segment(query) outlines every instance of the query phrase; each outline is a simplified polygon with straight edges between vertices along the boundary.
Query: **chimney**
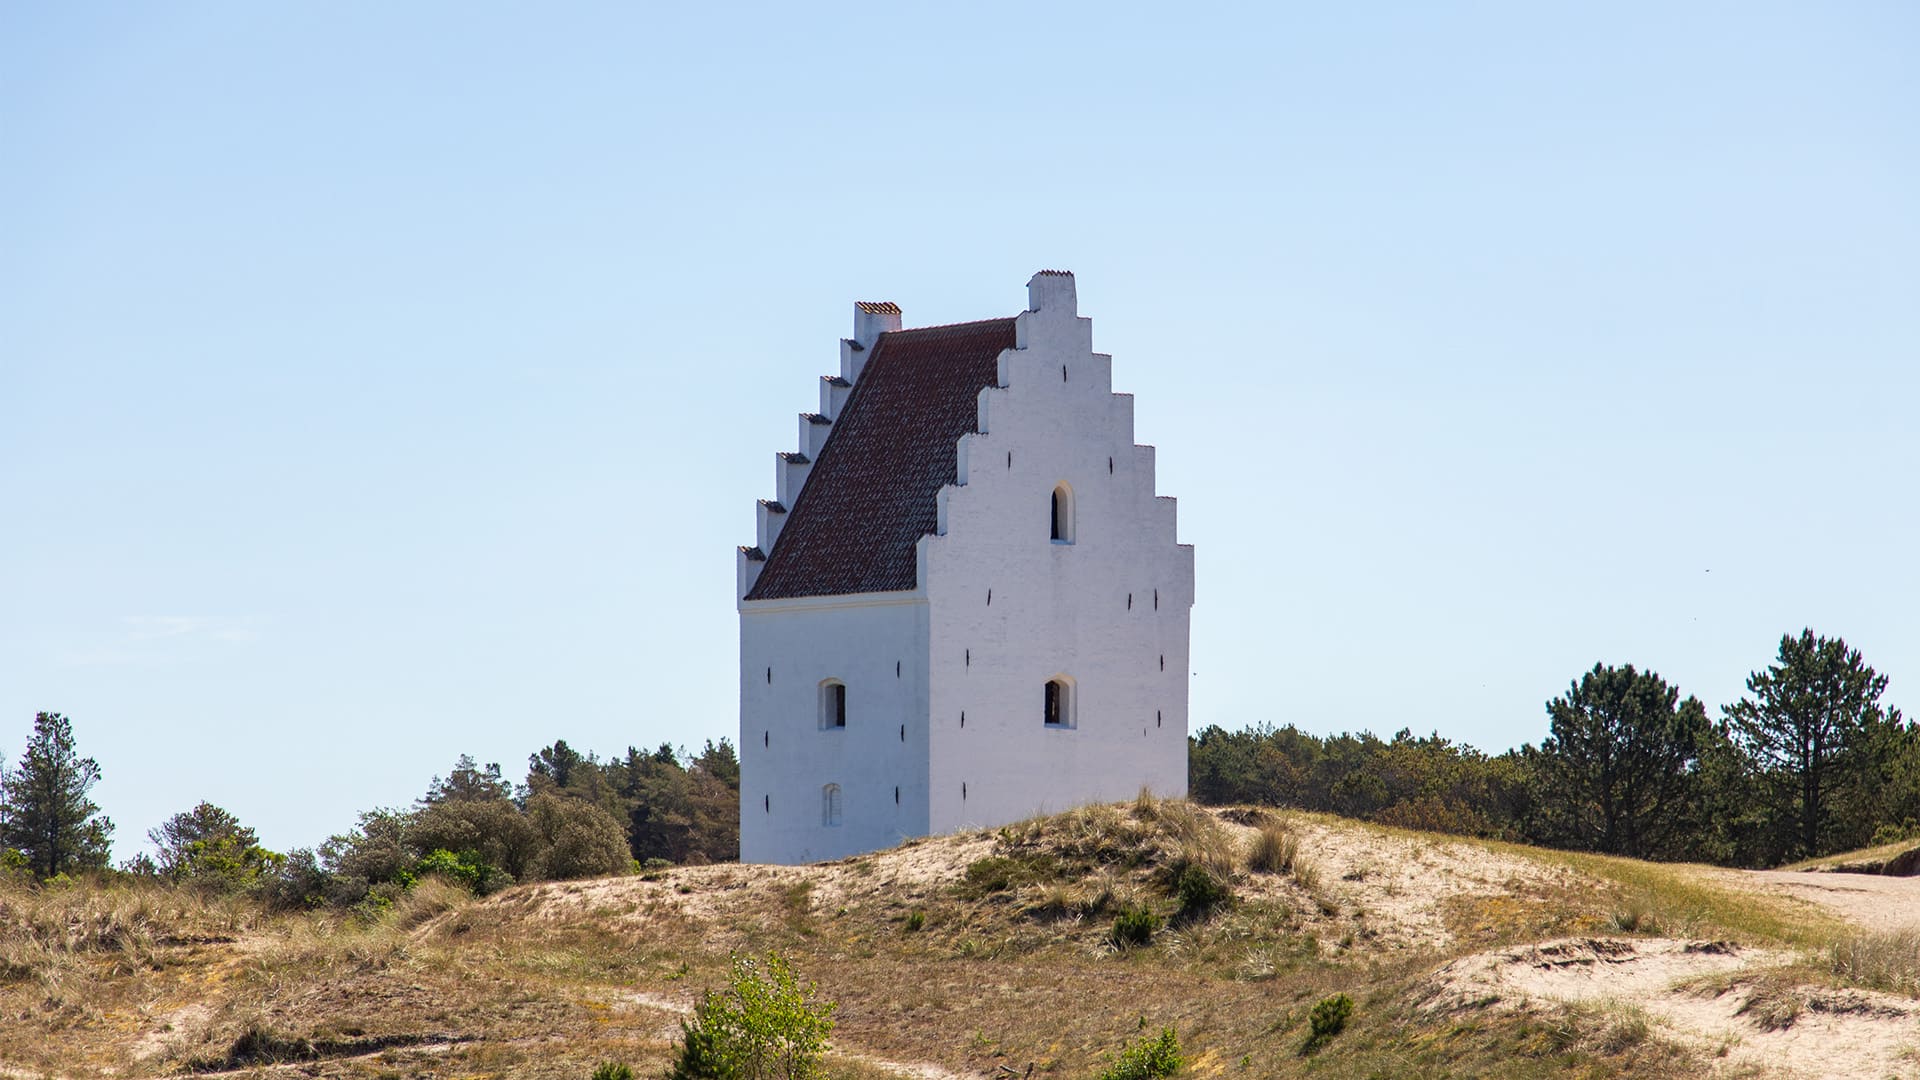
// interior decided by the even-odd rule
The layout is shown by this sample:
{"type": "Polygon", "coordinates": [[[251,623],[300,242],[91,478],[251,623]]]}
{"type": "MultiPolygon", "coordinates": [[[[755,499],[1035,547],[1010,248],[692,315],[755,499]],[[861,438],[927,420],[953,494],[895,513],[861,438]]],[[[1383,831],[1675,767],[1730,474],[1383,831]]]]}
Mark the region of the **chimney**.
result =
{"type": "Polygon", "coordinates": [[[1055,270],[1042,270],[1035,274],[1028,283],[1029,299],[1029,311],[1043,312],[1056,317],[1064,315],[1070,318],[1077,315],[1077,301],[1075,281],[1072,272],[1055,270]]]}
{"type": "Polygon", "coordinates": [[[881,333],[900,330],[902,325],[902,313],[899,306],[892,302],[856,302],[854,306],[854,329],[852,340],[863,349],[871,349],[881,333]]]}

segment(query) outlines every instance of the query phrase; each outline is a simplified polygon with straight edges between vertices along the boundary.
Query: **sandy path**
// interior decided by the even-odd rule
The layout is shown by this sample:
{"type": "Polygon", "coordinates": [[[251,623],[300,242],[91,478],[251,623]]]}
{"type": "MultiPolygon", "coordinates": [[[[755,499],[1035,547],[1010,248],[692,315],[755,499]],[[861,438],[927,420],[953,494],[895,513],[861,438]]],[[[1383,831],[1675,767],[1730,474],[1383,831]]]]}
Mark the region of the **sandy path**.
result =
{"type": "Polygon", "coordinates": [[[1876,875],[1795,871],[1719,871],[1715,878],[1736,888],[1759,888],[1822,906],[1868,930],[1876,932],[1920,930],[1920,877],[1891,877],[1876,875]]]}

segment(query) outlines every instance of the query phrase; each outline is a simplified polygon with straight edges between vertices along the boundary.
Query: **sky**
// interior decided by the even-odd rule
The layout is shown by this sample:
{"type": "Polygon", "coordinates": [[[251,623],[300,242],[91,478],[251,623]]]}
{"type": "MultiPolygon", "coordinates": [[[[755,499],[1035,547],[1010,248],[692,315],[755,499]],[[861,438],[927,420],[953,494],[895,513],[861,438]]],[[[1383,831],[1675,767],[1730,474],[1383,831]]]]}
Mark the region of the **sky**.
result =
{"type": "Polygon", "coordinates": [[[1191,725],[1432,732],[1497,752],[1546,735],[1545,703],[1596,662],[1651,668],[1718,714],[1791,631],[1842,636],[1891,680],[1887,702],[1920,712],[1920,8],[1900,3],[655,5],[651,4],[0,4],[0,605],[0,761],[16,762],[39,710],[68,715],[125,859],[166,816],[210,799],[284,851],[348,829],[360,810],[409,804],[463,752],[523,776],[527,755],[557,739],[601,754],[729,737],[737,730],[734,547],[753,542],[754,515],[862,300],[899,301],[910,327],[1016,314],[1034,270],[1071,269],[1094,331],[1196,553],[1191,725]]]}

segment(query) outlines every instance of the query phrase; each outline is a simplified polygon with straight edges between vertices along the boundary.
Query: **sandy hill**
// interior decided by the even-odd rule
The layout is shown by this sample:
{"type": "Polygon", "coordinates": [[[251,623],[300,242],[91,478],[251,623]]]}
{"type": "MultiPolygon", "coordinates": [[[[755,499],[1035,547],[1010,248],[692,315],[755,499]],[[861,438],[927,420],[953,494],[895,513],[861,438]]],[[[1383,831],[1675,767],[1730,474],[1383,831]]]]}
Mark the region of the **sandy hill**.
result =
{"type": "Polygon", "coordinates": [[[732,953],[779,951],[837,1007],[832,1075],[851,1077],[1093,1076],[1126,1040],[1172,1025],[1197,1076],[1920,1076],[1920,879],[1664,866],[1379,828],[1329,817],[1140,800],[805,868],[720,865],[511,889],[480,901],[430,881],[382,916],[266,914],[244,901],[153,887],[0,891],[0,1076],[586,1077],[598,1061],[617,1060],[657,1076],[698,990],[721,983],[732,953]],[[1311,1055],[1302,1054],[1312,1004],[1337,992],[1358,1003],[1350,1027],[1311,1055]],[[1115,944],[1115,918],[1144,909],[1160,925],[1145,945],[1115,944]],[[1201,905],[1189,867],[1230,888],[1231,897],[1201,905]]]}

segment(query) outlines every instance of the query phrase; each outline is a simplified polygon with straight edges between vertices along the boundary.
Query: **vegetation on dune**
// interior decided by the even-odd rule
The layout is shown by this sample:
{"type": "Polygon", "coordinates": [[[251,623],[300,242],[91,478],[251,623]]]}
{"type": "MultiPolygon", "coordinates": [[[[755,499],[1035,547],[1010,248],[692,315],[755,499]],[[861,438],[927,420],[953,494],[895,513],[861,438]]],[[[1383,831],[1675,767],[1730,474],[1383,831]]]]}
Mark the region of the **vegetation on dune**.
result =
{"type": "MultiPolygon", "coordinates": [[[[0,1032],[0,1057],[57,1072],[84,1058],[135,1073],[254,1067],[277,1057],[318,1075],[494,1075],[574,1080],[594,1074],[733,1076],[745,1058],[785,1068],[786,1052],[738,1049],[794,1020],[822,1077],[882,1076],[861,1058],[934,1062],[954,1071],[1090,1077],[1229,1072],[1248,1075],[1686,1075],[1701,1063],[1617,1010],[1437,1013],[1424,1007],[1424,978],[1451,951],[1370,949],[1361,902],[1380,888],[1372,878],[1323,872],[1324,910],[1298,874],[1313,864],[1343,866],[1329,834],[1363,845],[1402,840],[1396,831],[1264,810],[1212,812],[1183,801],[1142,798],[791,873],[719,865],[611,880],[510,887],[478,899],[449,873],[427,875],[380,907],[275,910],[255,896],[157,876],[58,888],[18,883],[0,893],[0,1014],[34,1017],[0,1032]],[[1137,909],[1159,929],[1123,950],[1109,941],[1116,916],[1137,909]],[[1201,906],[1190,897],[1201,872],[1234,898],[1201,906]],[[672,1021],[656,1010],[677,1002],[694,1010],[672,1021]],[[1254,858],[1266,838],[1290,855],[1254,858]]],[[[1515,909],[1514,939],[1551,932],[1567,912],[1599,921],[1643,863],[1486,844],[1492,851],[1594,863],[1595,871],[1515,909]]],[[[1643,889],[1649,919],[1667,919],[1699,898],[1679,892],[1687,868],[1655,866],[1643,889]]],[[[1864,950],[1847,959],[1860,980],[1896,985],[1899,975],[1866,972],[1896,953],[1864,950]]],[[[1709,937],[1730,933],[1711,920],[1749,898],[1723,897],[1691,926],[1709,937]]]]}
{"type": "Polygon", "coordinates": [[[1748,679],[1749,697],[1724,707],[1719,721],[1710,721],[1703,706],[1651,672],[1599,663],[1546,705],[1551,731],[1540,744],[1493,756],[1438,736],[1348,734],[1320,737],[1289,727],[1258,726],[1241,732],[1208,727],[1193,738],[1189,765],[1193,799],[1213,806],[1251,803],[1323,811],[1388,825],[1643,858],[1761,867],[1920,834],[1920,729],[1879,701],[1889,682],[1843,641],[1808,632],[1782,637],[1776,662],[1748,679]]]}
{"type": "Polygon", "coordinates": [[[819,1001],[816,987],[800,985],[788,962],[776,953],[768,953],[764,960],[734,956],[727,989],[702,993],[690,1019],[682,1022],[682,1037],[669,1080],[808,1080],[819,1075],[831,1028],[834,1003],[819,1001]]]}
{"type": "Polygon", "coordinates": [[[42,879],[102,868],[107,864],[113,824],[88,797],[101,775],[95,760],[78,756],[71,724],[61,713],[36,713],[32,734],[16,767],[0,771],[0,845],[11,857],[0,864],[11,864],[42,879]]]}

